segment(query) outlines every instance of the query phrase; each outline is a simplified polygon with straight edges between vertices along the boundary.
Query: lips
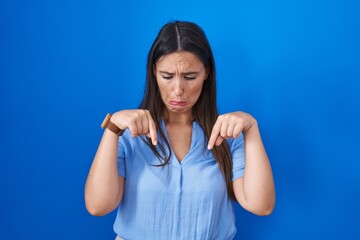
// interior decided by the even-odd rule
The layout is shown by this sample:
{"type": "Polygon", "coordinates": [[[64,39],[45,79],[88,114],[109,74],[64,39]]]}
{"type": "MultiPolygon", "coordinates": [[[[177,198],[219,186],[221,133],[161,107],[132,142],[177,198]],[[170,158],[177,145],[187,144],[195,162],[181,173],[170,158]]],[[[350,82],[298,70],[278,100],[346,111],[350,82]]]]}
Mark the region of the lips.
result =
{"type": "Polygon", "coordinates": [[[181,101],[171,100],[173,101],[169,101],[169,104],[173,106],[183,106],[187,105],[187,102],[185,101],[181,101]]]}

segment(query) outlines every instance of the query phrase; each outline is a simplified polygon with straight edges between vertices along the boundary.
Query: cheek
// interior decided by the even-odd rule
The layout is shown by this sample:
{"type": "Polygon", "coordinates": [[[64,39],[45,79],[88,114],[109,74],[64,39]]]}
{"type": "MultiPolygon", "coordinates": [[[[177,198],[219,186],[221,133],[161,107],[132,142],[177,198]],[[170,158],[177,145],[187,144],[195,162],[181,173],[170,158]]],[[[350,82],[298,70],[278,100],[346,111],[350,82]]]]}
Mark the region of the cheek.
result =
{"type": "Polygon", "coordinates": [[[198,91],[200,95],[200,92],[201,92],[203,87],[204,81],[200,82],[196,87],[196,91],[198,91]]]}
{"type": "Polygon", "coordinates": [[[191,92],[192,92],[192,95],[195,96],[193,97],[197,99],[200,95],[202,90],[202,86],[204,85],[201,84],[199,85],[194,87],[191,92]]]}
{"type": "Polygon", "coordinates": [[[158,87],[160,92],[161,97],[166,97],[164,96],[168,95],[168,90],[166,85],[164,84],[160,84],[162,83],[156,82],[158,83],[158,87]]]}

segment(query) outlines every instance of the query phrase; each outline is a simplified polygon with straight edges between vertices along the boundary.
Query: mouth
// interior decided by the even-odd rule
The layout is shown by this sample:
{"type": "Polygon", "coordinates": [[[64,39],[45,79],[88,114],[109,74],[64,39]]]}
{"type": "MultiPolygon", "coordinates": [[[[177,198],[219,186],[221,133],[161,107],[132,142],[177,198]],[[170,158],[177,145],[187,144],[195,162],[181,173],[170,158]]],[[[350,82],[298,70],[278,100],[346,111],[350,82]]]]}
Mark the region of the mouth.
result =
{"type": "Polygon", "coordinates": [[[173,106],[186,106],[187,104],[187,102],[185,101],[178,101],[172,100],[168,102],[170,103],[169,104],[173,106]]]}

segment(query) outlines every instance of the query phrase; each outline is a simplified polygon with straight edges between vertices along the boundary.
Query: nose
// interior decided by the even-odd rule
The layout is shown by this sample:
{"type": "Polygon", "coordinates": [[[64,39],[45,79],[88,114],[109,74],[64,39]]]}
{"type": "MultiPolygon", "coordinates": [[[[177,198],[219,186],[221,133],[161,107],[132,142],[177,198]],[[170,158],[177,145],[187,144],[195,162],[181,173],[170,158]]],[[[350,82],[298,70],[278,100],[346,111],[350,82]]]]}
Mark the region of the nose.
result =
{"type": "Polygon", "coordinates": [[[173,92],[175,96],[180,96],[184,93],[184,89],[183,82],[180,78],[178,78],[174,81],[173,92]]]}

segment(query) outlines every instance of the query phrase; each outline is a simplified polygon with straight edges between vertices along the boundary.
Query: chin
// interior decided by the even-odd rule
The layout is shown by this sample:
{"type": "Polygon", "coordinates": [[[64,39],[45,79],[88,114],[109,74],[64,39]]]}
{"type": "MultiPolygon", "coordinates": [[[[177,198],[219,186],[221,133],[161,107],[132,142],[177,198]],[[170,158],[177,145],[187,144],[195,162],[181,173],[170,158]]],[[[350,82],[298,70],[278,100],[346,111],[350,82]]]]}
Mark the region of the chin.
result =
{"type": "Polygon", "coordinates": [[[172,108],[168,109],[168,111],[178,113],[186,112],[189,110],[187,109],[175,109],[172,108]]]}
{"type": "Polygon", "coordinates": [[[167,107],[168,111],[176,113],[184,113],[190,111],[191,111],[192,107],[188,108],[190,107],[184,108],[180,108],[168,107],[168,109],[167,107]]]}

